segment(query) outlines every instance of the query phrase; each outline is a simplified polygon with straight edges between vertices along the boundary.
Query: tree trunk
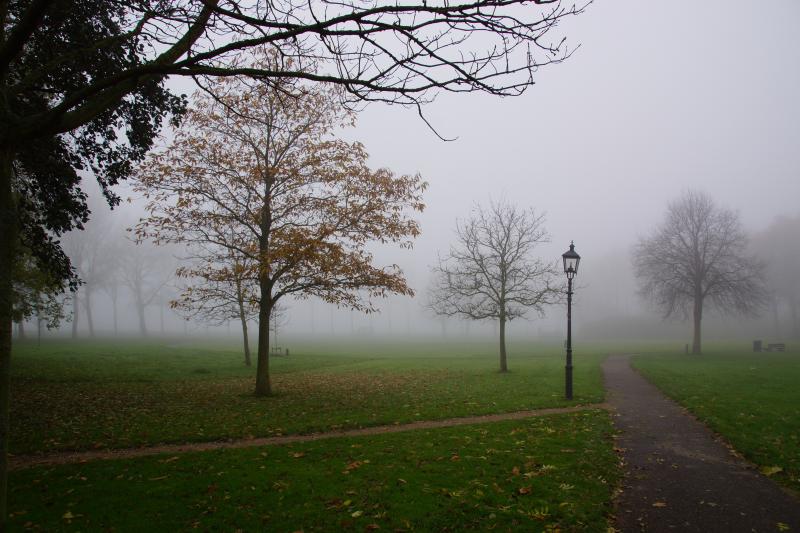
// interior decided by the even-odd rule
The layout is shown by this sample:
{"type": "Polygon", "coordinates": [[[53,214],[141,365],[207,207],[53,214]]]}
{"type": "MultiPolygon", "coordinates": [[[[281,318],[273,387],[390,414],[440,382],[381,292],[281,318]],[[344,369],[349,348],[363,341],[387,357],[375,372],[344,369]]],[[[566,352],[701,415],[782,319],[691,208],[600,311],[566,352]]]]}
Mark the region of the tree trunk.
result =
{"type": "Polygon", "coordinates": [[[238,276],[235,280],[237,301],[239,316],[241,322],[244,348],[244,362],[246,366],[251,367],[251,358],[248,333],[247,320],[247,316],[245,312],[244,301],[244,296],[242,288],[241,280],[238,276]]]}
{"type": "Polygon", "coordinates": [[[7,508],[7,484],[10,389],[10,360],[12,344],[12,323],[13,295],[11,274],[14,269],[18,238],[18,222],[11,181],[13,171],[12,167],[13,153],[8,148],[0,150],[0,531],[6,531],[8,513],[7,508]]]}
{"type": "Polygon", "coordinates": [[[76,339],[78,335],[78,321],[80,313],[79,312],[80,303],[78,294],[76,291],[73,295],[73,305],[72,328],[72,338],[76,339]]]}
{"type": "Polygon", "coordinates": [[[701,333],[702,311],[703,302],[702,297],[696,296],[695,298],[693,312],[693,333],[692,354],[697,355],[701,354],[701,333]]]}
{"type": "Polygon", "coordinates": [[[255,392],[255,396],[267,396],[271,395],[270,371],[269,366],[270,319],[270,316],[273,303],[269,294],[269,288],[265,286],[265,282],[261,282],[261,292],[258,327],[259,331],[257,354],[256,385],[255,392]]]}
{"type": "Polygon", "coordinates": [[[24,318],[17,322],[18,336],[18,340],[23,340],[26,338],[26,334],[24,326],[25,320],[24,318]]]}
{"type": "Polygon", "coordinates": [[[41,345],[42,331],[43,327],[43,323],[44,321],[40,313],[37,313],[37,345],[41,345]]]}
{"type": "Polygon", "coordinates": [[[249,367],[251,366],[251,356],[249,344],[249,340],[247,322],[246,317],[242,314],[241,321],[243,338],[244,352],[244,364],[249,367]]]}
{"type": "Polygon", "coordinates": [[[796,299],[790,297],[789,302],[790,310],[792,321],[792,326],[793,336],[796,338],[800,338],[800,324],[798,321],[798,303],[796,299]]]}
{"type": "Polygon", "coordinates": [[[86,285],[85,293],[83,301],[84,308],[86,312],[86,318],[89,330],[89,336],[93,338],[95,335],[93,324],[93,321],[91,305],[91,290],[89,285],[86,285]]]}
{"type": "Polygon", "coordinates": [[[506,320],[505,316],[501,315],[499,322],[499,332],[500,354],[500,372],[504,373],[508,371],[507,362],[506,346],[505,337],[505,332],[506,320]]]}
{"type": "Polygon", "coordinates": [[[112,310],[114,335],[117,336],[118,334],[118,320],[117,297],[117,289],[115,285],[111,290],[112,310]]]}
{"type": "MultiPolygon", "coordinates": [[[[257,354],[256,384],[255,391],[255,396],[271,396],[270,370],[269,365],[270,318],[274,304],[272,292],[272,281],[269,276],[270,258],[270,242],[272,221],[271,204],[271,194],[272,176],[268,171],[264,177],[264,199],[261,209],[259,225],[260,232],[259,241],[259,315],[258,326],[259,330],[257,354]]],[[[313,308],[312,310],[312,325],[313,323],[313,308]]]]}
{"type": "Polygon", "coordinates": [[[137,294],[136,299],[136,306],[140,329],[140,333],[142,337],[146,337],[147,333],[145,313],[145,306],[142,300],[141,294],[137,294]]]}

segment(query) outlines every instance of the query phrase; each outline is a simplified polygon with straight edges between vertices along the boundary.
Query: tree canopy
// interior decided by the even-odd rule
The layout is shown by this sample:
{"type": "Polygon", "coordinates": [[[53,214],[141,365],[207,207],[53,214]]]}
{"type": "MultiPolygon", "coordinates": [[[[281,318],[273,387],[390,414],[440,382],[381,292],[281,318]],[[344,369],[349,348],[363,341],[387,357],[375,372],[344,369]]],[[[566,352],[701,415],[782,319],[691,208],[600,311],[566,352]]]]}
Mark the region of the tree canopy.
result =
{"type": "Polygon", "coordinates": [[[506,322],[526,316],[531,310],[543,316],[546,306],[560,300],[564,290],[561,283],[555,281],[556,272],[555,264],[533,256],[535,248],[550,240],[544,225],[544,216],[533,211],[521,209],[505,201],[491,203],[487,208],[477,206],[467,220],[456,225],[456,243],[433,270],[434,279],[429,296],[429,306],[435,313],[446,316],[461,316],[473,320],[498,320],[500,328],[500,370],[507,371],[505,335],[506,322]]]}
{"type": "Polygon", "coordinates": [[[717,206],[711,197],[701,192],[689,191],[668,205],[664,220],[649,237],[641,238],[634,249],[633,260],[641,294],[658,308],[665,316],[692,317],[694,330],[692,353],[701,354],[701,324],[705,305],[710,304],[722,313],[756,313],[765,302],[765,294],[762,263],[748,253],[748,239],[741,226],[738,214],[733,211],[717,206]]]}
{"type": "Polygon", "coordinates": [[[341,106],[335,89],[288,81],[277,87],[250,84],[243,78],[227,78],[211,84],[212,95],[198,93],[172,143],[164,150],[154,152],[139,169],[136,188],[146,196],[149,215],[137,228],[138,235],[162,243],[179,243],[190,246],[194,261],[180,270],[183,277],[200,279],[201,285],[184,293],[183,302],[210,308],[220,302],[219,285],[228,284],[227,294],[237,294],[236,284],[244,286],[243,302],[259,302],[259,356],[257,393],[269,393],[267,357],[270,313],[275,304],[286,296],[304,297],[315,296],[334,304],[370,312],[375,310],[372,298],[392,293],[413,295],[397,265],[375,267],[369,244],[390,242],[408,248],[420,230],[409,214],[425,208],[420,196],[427,185],[417,176],[396,176],[387,169],[371,170],[367,165],[367,154],[361,143],[344,141],[332,135],[337,128],[353,122],[355,116],[341,106]]]}

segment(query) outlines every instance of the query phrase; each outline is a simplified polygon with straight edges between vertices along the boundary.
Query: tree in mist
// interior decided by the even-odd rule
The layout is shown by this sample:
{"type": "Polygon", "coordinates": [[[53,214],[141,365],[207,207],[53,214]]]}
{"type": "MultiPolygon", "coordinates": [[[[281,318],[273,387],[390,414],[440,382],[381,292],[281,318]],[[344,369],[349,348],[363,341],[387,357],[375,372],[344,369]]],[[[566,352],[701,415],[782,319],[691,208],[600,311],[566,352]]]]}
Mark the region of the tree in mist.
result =
{"type": "Polygon", "coordinates": [[[69,232],[62,241],[62,245],[74,269],[80,280],[80,285],[73,295],[73,316],[72,321],[73,337],[77,337],[77,330],[79,325],[80,309],[84,310],[90,337],[95,337],[93,306],[93,297],[117,275],[117,256],[109,248],[112,227],[109,222],[108,215],[104,213],[102,217],[96,218],[80,232],[69,232]]]}
{"type": "Polygon", "coordinates": [[[499,340],[500,372],[508,372],[505,331],[507,322],[525,316],[531,309],[543,317],[546,306],[561,301],[564,290],[562,284],[556,281],[557,270],[555,263],[542,260],[532,255],[536,247],[550,240],[544,226],[545,218],[532,210],[521,209],[504,201],[491,203],[488,208],[476,206],[468,220],[456,226],[456,243],[433,270],[434,279],[429,296],[429,307],[438,315],[463,317],[473,320],[496,320],[499,324],[499,340]]]}
{"type": "Polygon", "coordinates": [[[163,85],[167,76],[222,76],[242,73],[265,81],[302,78],[340,84],[352,100],[379,100],[420,106],[431,99],[439,88],[455,92],[478,91],[499,95],[518,95],[533,83],[533,75],[541,66],[559,62],[570,54],[562,39],[548,39],[548,33],[564,18],[582,10],[547,0],[535,1],[533,8],[521,0],[502,2],[473,1],[457,4],[424,1],[406,4],[320,1],[301,6],[290,2],[197,0],[114,2],[102,0],[10,0],[2,4],[0,31],[0,214],[0,530],[6,522],[8,414],[13,293],[11,276],[19,249],[27,245],[42,271],[48,271],[55,279],[75,281],[75,274],[56,237],[73,228],[80,228],[88,217],[85,196],[79,187],[79,170],[91,169],[111,204],[118,201],[109,187],[129,176],[131,165],[144,157],[166,116],[181,114],[184,99],[171,94],[163,85]],[[269,46],[288,63],[264,70],[241,68],[229,61],[234,54],[255,46],[269,46]],[[310,70],[308,63],[319,64],[324,70],[310,70]]]}
{"type": "Polygon", "coordinates": [[[277,302],[272,309],[270,319],[270,324],[273,342],[273,352],[278,353],[279,349],[280,349],[278,341],[278,334],[288,323],[288,313],[287,315],[288,308],[281,302],[277,302]]]}
{"type": "Polygon", "coordinates": [[[119,322],[118,318],[119,312],[119,293],[122,261],[118,253],[120,248],[116,246],[106,246],[106,252],[108,255],[109,266],[114,274],[106,278],[100,286],[100,289],[105,292],[112,304],[112,313],[113,332],[116,337],[119,331],[119,322]]]}
{"type": "Polygon", "coordinates": [[[197,243],[192,249],[196,251],[189,257],[184,257],[192,264],[179,267],[176,272],[177,278],[188,281],[179,296],[171,302],[171,306],[183,315],[187,320],[192,318],[214,325],[221,325],[233,320],[239,320],[242,332],[245,366],[251,366],[251,358],[248,322],[258,317],[258,278],[253,267],[249,264],[249,258],[240,252],[233,246],[227,246],[214,243],[197,243]]]}
{"type": "Polygon", "coordinates": [[[146,316],[146,309],[156,303],[160,302],[159,298],[162,292],[172,278],[172,271],[174,267],[170,257],[147,243],[131,244],[125,251],[125,260],[120,264],[119,275],[124,286],[128,288],[131,293],[138,320],[140,334],[144,337],[148,335],[146,316]]]}
{"type": "MultiPolygon", "coordinates": [[[[256,395],[271,395],[269,368],[270,315],[275,304],[288,295],[315,296],[334,304],[370,312],[374,310],[370,299],[392,293],[413,295],[398,267],[374,267],[367,245],[376,242],[392,242],[408,248],[420,230],[408,212],[422,210],[421,194],[425,186],[418,176],[396,176],[387,169],[371,170],[366,163],[368,155],[360,143],[349,143],[335,138],[331,132],[354,121],[353,114],[340,105],[336,89],[286,81],[277,88],[251,84],[240,78],[226,78],[210,85],[213,97],[199,92],[173,142],[164,150],[152,155],[141,167],[136,188],[147,197],[149,215],[137,228],[138,234],[160,243],[180,243],[192,247],[196,256],[205,260],[185,268],[184,273],[205,282],[217,275],[229,274],[228,284],[235,284],[237,263],[245,278],[257,280],[258,336],[256,395]]],[[[275,60],[266,53],[257,68],[275,60]]]]}
{"type": "Polygon", "coordinates": [[[706,193],[689,191],[668,205],[665,219],[650,236],[640,240],[633,250],[633,262],[641,294],[658,308],[665,318],[672,316],[692,317],[693,325],[692,354],[701,354],[701,327],[704,310],[708,303],[723,313],[737,313],[754,314],[764,305],[766,295],[763,278],[763,265],[747,253],[748,240],[743,230],[737,213],[717,206],[706,193]]]}
{"type": "Polygon", "coordinates": [[[763,231],[753,238],[752,248],[765,263],[765,272],[766,282],[776,322],[776,334],[780,334],[778,320],[781,307],[788,309],[792,335],[796,338],[800,338],[800,216],[778,218],[763,231]]]}
{"type": "Polygon", "coordinates": [[[24,337],[24,322],[32,318],[36,318],[40,335],[43,323],[49,329],[56,328],[65,317],[65,313],[60,280],[54,278],[47,272],[39,269],[29,251],[25,250],[17,258],[17,262],[13,275],[13,291],[14,295],[13,318],[19,325],[20,338],[24,337]]]}

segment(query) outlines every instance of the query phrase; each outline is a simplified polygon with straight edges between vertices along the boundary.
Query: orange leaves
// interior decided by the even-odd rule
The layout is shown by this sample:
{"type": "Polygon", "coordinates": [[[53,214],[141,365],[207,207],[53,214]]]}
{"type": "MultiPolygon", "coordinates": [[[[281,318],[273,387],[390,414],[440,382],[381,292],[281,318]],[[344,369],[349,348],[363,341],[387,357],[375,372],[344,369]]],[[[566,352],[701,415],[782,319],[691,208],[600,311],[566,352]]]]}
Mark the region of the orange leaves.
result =
{"type": "Polygon", "coordinates": [[[348,463],[342,473],[346,475],[355,470],[356,470],[369,463],[369,460],[360,461],[356,460],[348,463]]]}
{"type": "MultiPolygon", "coordinates": [[[[193,263],[180,269],[180,277],[190,284],[175,307],[218,310],[221,302],[258,302],[262,285],[268,287],[273,300],[286,294],[319,296],[330,303],[368,311],[374,308],[369,300],[392,293],[413,295],[399,267],[376,267],[367,248],[371,243],[392,243],[408,249],[420,233],[419,224],[410,215],[423,210],[422,194],[428,185],[417,175],[397,176],[387,168],[373,170],[367,165],[368,155],[362,143],[336,139],[333,134],[340,127],[354,123],[355,115],[340,105],[336,91],[322,86],[302,87],[289,80],[273,82],[281,88],[234,78],[209,81],[214,98],[203,92],[194,96],[192,107],[167,149],[153,153],[137,172],[136,190],[148,196],[149,217],[135,226],[138,237],[188,245],[193,263]]],[[[268,54],[258,60],[270,61],[268,54]]]]}

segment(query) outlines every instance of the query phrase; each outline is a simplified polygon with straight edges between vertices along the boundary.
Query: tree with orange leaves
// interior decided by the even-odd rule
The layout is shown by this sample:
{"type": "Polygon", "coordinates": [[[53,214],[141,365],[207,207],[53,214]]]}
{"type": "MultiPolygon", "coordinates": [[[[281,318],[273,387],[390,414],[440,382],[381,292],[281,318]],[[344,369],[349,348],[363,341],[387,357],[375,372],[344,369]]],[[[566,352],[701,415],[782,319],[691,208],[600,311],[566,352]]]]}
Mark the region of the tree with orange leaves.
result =
{"type": "Polygon", "coordinates": [[[417,175],[396,176],[388,169],[371,170],[367,165],[368,154],[360,143],[344,141],[333,136],[334,130],[354,123],[354,114],[339,105],[335,89],[288,81],[276,87],[236,78],[214,80],[206,93],[198,94],[169,147],[151,155],[138,171],[136,189],[147,197],[148,216],[137,225],[138,236],[159,242],[180,243],[189,246],[195,259],[181,274],[206,282],[249,280],[258,309],[258,337],[256,395],[271,395],[269,364],[270,312],[281,298],[317,296],[326,302],[368,312],[376,311],[371,299],[392,294],[414,295],[398,266],[377,267],[367,247],[371,242],[394,243],[409,249],[420,228],[410,214],[423,211],[422,194],[427,184],[417,175]]]}

